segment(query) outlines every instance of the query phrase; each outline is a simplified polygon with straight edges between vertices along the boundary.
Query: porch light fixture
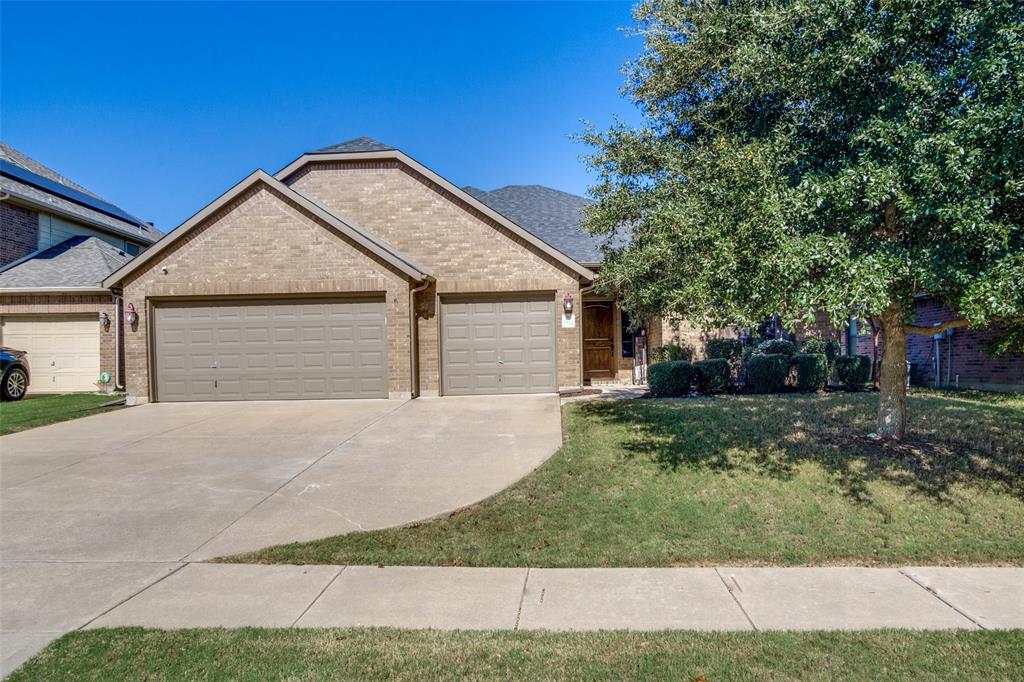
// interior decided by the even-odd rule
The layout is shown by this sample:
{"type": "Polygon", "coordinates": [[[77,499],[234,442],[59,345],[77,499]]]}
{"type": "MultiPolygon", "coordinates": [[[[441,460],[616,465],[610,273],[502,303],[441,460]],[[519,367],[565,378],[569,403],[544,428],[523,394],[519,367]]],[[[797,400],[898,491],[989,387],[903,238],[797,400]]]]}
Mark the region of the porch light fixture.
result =
{"type": "Polygon", "coordinates": [[[128,303],[126,310],[125,317],[126,321],[130,326],[134,326],[138,321],[138,314],[135,307],[133,303],[128,303]]]}
{"type": "Polygon", "coordinates": [[[572,294],[566,293],[563,299],[563,310],[566,315],[571,315],[573,311],[573,299],[572,294]]]}
{"type": "Polygon", "coordinates": [[[109,314],[106,312],[99,312],[99,322],[101,329],[105,330],[109,329],[111,322],[109,314]]]}

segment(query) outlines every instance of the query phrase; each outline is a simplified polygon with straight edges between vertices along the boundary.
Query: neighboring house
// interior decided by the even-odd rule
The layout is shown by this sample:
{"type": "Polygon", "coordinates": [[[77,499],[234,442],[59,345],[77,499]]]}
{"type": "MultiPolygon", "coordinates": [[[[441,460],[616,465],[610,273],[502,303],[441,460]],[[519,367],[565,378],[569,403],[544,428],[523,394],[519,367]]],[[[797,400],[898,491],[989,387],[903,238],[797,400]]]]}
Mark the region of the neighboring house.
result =
{"type": "MultiPolygon", "coordinates": [[[[907,338],[907,360],[910,364],[910,380],[913,385],[937,387],[972,388],[999,391],[1024,391],[1024,353],[1012,353],[993,355],[989,352],[989,345],[1000,335],[1000,330],[994,327],[989,329],[956,328],[934,336],[914,334],[907,338]]],[[[957,318],[951,311],[936,299],[920,296],[914,302],[914,324],[922,326],[934,326],[957,318]]],[[[875,340],[870,326],[855,327],[853,354],[874,357],[875,340]]],[[[840,341],[842,352],[848,353],[851,345],[848,329],[833,331],[834,337],[840,341]]],[[[877,342],[881,348],[881,337],[877,342]]]]}
{"type": "Polygon", "coordinates": [[[113,390],[118,384],[120,343],[115,342],[121,329],[118,305],[101,281],[162,236],[153,226],[126,212],[4,143],[0,143],[0,344],[28,352],[32,371],[32,392],[113,390]]]}

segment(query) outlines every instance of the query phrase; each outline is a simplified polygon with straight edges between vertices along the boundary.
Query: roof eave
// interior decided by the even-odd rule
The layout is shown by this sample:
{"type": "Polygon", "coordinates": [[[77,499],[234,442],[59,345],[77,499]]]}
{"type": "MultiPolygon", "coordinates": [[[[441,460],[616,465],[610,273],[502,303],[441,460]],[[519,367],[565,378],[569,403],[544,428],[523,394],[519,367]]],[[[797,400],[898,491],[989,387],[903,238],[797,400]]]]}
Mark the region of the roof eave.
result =
{"type": "Polygon", "coordinates": [[[110,294],[111,292],[109,288],[101,286],[82,286],[78,287],[74,286],[34,287],[4,287],[0,286],[0,295],[63,294],[110,294]]]}
{"type": "Polygon", "coordinates": [[[416,281],[432,279],[430,275],[394,250],[379,242],[354,226],[332,214],[318,204],[278,180],[261,169],[257,169],[175,229],[169,232],[154,245],[104,279],[102,283],[104,287],[114,287],[192,229],[222,208],[240,194],[260,182],[281,193],[286,197],[328,224],[333,229],[339,231],[416,281]]]}
{"type": "Polygon", "coordinates": [[[485,215],[503,226],[535,247],[568,267],[578,274],[581,279],[593,281],[595,273],[568,255],[540,239],[505,216],[491,208],[464,190],[399,150],[387,150],[389,151],[361,152],[308,153],[302,155],[273,175],[277,180],[284,181],[307,164],[314,161],[319,162],[331,161],[392,159],[397,160],[423,175],[485,215]]]}
{"type": "Polygon", "coordinates": [[[9,189],[3,187],[0,191],[8,196],[4,201],[12,201],[12,203],[23,205],[67,218],[75,222],[83,223],[93,228],[148,245],[156,243],[160,238],[154,239],[126,230],[120,229],[43,202],[25,196],[9,189]]]}

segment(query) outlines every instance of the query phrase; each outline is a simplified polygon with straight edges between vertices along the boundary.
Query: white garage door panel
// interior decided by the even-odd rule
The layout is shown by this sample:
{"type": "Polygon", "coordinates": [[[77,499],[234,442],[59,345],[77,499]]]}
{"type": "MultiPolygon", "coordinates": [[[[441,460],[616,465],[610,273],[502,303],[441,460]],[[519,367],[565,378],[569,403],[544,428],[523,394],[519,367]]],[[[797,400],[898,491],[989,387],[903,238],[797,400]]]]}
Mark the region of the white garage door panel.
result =
{"type": "Polygon", "coordinates": [[[161,304],[155,308],[154,343],[157,379],[156,386],[157,398],[162,401],[318,399],[387,397],[385,307],[383,299],[351,299],[343,300],[258,301],[244,302],[161,304]]]}
{"type": "Polygon", "coordinates": [[[555,314],[553,296],[519,294],[501,298],[453,299],[442,303],[443,390],[448,395],[554,392],[556,388],[555,336],[555,314]]]}
{"type": "Polygon", "coordinates": [[[100,370],[100,329],[97,315],[41,315],[4,317],[0,323],[0,345],[27,351],[31,370],[31,390],[35,392],[51,392],[96,391],[100,370]]]}

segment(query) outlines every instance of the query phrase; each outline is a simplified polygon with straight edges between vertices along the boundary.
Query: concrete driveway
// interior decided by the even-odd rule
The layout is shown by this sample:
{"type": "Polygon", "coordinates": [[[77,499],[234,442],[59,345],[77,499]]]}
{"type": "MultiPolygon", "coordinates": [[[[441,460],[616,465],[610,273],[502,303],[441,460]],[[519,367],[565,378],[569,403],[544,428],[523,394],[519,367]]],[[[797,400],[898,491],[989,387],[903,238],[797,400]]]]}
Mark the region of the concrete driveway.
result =
{"type": "Polygon", "coordinates": [[[277,544],[409,523],[455,510],[495,494],[533,470],[555,451],[562,441],[559,405],[556,396],[500,396],[456,398],[423,398],[413,401],[342,401],[151,404],[0,437],[0,627],[5,671],[58,634],[84,625],[186,563],[277,544]]]}

